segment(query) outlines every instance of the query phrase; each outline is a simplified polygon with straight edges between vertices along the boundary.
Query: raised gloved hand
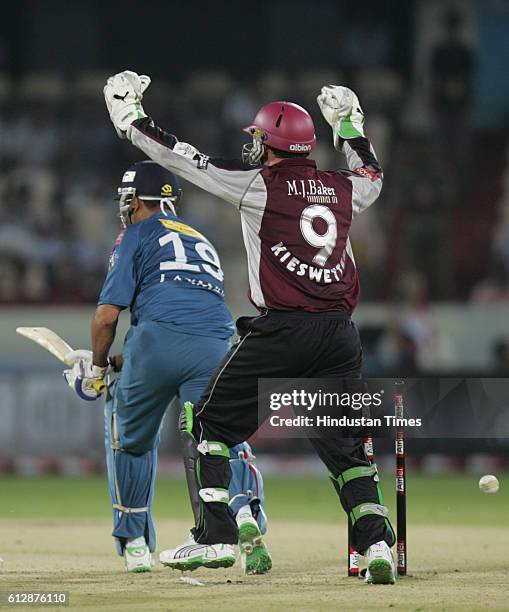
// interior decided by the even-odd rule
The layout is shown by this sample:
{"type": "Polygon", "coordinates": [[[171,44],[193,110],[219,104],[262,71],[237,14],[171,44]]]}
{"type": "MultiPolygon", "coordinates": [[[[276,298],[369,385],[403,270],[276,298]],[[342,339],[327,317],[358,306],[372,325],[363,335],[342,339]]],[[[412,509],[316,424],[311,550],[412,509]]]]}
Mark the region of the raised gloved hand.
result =
{"type": "Polygon", "coordinates": [[[333,139],[335,148],[339,150],[342,146],[344,140],[360,137],[364,137],[364,115],[357,96],[351,89],[341,86],[328,85],[321,88],[321,92],[317,98],[317,102],[324,117],[331,127],[333,131],[333,139]]]}
{"type": "Polygon", "coordinates": [[[89,401],[95,400],[106,391],[107,387],[104,379],[109,370],[108,366],[104,367],[97,366],[92,363],[92,351],[77,350],[70,353],[66,356],[66,361],[74,364],[72,369],[64,370],[63,375],[69,385],[77,394],[82,399],[89,401]]]}
{"type": "Polygon", "coordinates": [[[119,137],[125,140],[127,129],[132,122],[147,116],[144,111],[141,102],[144,92],[151,83],[150,77],[146,75],[139,75],[132,71],[123,71],[111,77],[109,77],[103,91],[107,108],[112,122],[119,137]]]}

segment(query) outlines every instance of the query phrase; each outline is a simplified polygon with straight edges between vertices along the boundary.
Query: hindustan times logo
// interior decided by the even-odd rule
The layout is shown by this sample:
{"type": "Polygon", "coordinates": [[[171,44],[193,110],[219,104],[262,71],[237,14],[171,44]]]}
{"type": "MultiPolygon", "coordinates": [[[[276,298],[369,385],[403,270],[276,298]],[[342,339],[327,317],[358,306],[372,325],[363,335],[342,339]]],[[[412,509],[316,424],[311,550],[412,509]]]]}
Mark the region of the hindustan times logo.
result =
{"type": "Polygon", "coordinates": [[[377,407],[381,406],[384,392],[384,390],[372,393],[366,392],[341,392],[343,393],[318,391],[316,392],[309,392],[297,389],[286,393],[271,393],[269,397],[270,410],[277,411],[284,407],[298,406],[310,411],[317,407],[337,407],[350,408],[353,410],[361,410],[364,408],[377,407]]]}

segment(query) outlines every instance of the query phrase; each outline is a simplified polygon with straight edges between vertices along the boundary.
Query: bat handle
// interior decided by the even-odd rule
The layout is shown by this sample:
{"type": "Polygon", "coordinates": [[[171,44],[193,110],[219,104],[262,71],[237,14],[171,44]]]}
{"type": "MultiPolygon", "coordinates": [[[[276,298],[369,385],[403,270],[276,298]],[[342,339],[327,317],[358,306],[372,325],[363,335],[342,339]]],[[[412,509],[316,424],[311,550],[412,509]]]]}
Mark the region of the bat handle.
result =
{"type": "Polygon", "coordinates": [[[97,380],[99,381],[94,382],[92,386],[98,393],[102,394],[108,389],[108,385],[102,380],[97,380]]]}

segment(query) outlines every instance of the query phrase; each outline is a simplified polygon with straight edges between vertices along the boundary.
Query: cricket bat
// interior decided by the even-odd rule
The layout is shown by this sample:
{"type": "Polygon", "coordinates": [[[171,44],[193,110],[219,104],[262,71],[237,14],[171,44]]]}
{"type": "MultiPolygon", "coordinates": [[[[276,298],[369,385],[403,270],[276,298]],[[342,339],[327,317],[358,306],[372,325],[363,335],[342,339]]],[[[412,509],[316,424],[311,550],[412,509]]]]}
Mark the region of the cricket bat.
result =
{"type": "MultiPolygon", "coordinates": [[[[68,359],[69,355],[74,349],[54,331],[45,327],[17,327],[16,332],[20,335],[25,337],[41,346],[66,365],[73,368],[74,362],[68,359]]],[[[106,390],[107,386],[103,381],[99,381],[92,386],[101,394],[106,390]]]]}

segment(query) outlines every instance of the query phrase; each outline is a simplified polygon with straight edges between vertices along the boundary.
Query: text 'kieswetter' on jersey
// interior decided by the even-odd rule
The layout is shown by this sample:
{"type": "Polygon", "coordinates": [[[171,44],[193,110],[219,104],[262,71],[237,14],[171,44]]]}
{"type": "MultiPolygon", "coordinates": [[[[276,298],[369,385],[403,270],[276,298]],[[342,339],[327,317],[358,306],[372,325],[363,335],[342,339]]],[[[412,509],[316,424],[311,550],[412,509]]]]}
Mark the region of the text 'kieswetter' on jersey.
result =
{"type": "Polygon", "coordinates": [[[231,315],[224,301],[223,273],[216,250],[206,237],[171,214],[167,215],[161,212],[122,231],[115,242],[110,258],[109,269],[97,304],[111,304],[131,309],[132,324],[137,324],[144,321],[154,321],[170,325],[177,331],[199,335],[227,338],[234,332],[231,315]]]}

